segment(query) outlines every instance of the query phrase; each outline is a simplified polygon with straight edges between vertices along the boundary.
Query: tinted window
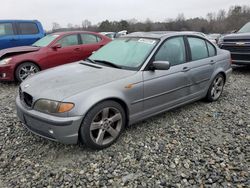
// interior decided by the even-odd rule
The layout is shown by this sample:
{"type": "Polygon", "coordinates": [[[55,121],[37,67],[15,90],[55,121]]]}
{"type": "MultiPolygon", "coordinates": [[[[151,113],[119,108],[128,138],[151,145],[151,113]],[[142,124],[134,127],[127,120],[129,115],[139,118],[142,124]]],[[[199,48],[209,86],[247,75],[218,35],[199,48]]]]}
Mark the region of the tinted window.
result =
{"type": "Polygon", "coordinates": [[[206,41],[202,39],[193,37],[188,37],[189,44],[190,46],[192,59],[193,61],[206,58],[208,57],[208,52],[206,44],[206,41]]]}
{"type": "Polygon", "coordinates": [[[101,38],[95,35],[89,34],[81,34],[82,43],[85,44],[93,44],[98,42],[102,39],[101,38]]]}
{"type": "Polygon", "coordinates": [[[211,57],[216,55],[216,50],[214,46],[208,42],[207,43],[208,50],[209,52],[209,56],[211,57]]]}
{"type": "Polygon", "coordinates": [[[27,35],[31,34],[35,34],[39,33],[39,31],[37,25],[34,23],[18,23],[19,30],[20,34],[27,35]]]}
{"type": "Polygon", "coordinates": [[[79,44],[78,40],[78,36],[76,35],[68,35],[70,36],[66,36],[59,40],[57,43],[62,45],[62,47],[77,45],[79,44]]]}
{"type": "Polygon", "coordinates": [[[0,36],[7,35],[13,35],[14,34],[13,27],[11,23],[0,23],[0,36]]]}
{"type": "Polygon", "coordinates": [[[155,56],[155,61],[169,61],[170,65],[172,66],[184,63],[186,58],[185,53],[185,47],[183,37],[177,37],[169,39],[160,47],[160,49],[155,56]]]}

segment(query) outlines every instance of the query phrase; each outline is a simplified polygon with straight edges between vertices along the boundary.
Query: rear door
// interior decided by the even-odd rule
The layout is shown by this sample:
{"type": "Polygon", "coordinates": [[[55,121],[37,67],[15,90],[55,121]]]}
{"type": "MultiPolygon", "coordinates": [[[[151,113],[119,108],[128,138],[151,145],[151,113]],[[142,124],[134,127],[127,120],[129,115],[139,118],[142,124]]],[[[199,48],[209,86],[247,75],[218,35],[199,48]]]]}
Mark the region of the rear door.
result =
{"type": "Polygon", "coordinates": [[[155,113],[168,108],[179,104],[185,101],[185,99],[190,95],[189,88],[191,83],[185,70],[186,54],[185,46],[183,36],[171,38],[166,40],[156,53],[152,61],[169,61],[171,66],[169,70],[153,70],[155,71],[148,70],[143,72],[144,86],[144,103],[145,115],[155,113]]]}
{"type": "Polygon", "coordinates": [[[93,34],[83,33],[81,35],[80,33],[82,43],[81,50],[82,59],[85,59],[90,56],[93,52],[98,50],[98,49],[104,45],[101,43],[102,39],[98,36],[93,34]]]}
{"type": "Polygon", "coordinates": [[[61,38],[56,42],[54,43],[62,45],[61,46],[61,48],[56,48],[56,49],[52,47],[48,49],[48,53],[46,60],[46,67],[52,67],[64,64],[73,62],[78,61],[82,59],[81,48],[81,46],[79,36],[78,34],[70,34],[72,35],[68,35],[61,38]]]}
{"type": "Polygon", "coordinates": [[[18,37],[19,37],[17,42],[18,46],[25,46],[33,44],[35,42],[40,39],[40,32],[38,27],[36,23],[34,22],[17,22],[16,25],[18,33],[18,37]]]}
{"type": "Polygon", "coordinates": [[[0,50],[2,49],[14,47],[18,45],[17,43],[18,39],[18,36],[14,34],[16,33],[15,30],[14,24],[9,22],[2,22],[4,23],[0,23],[0,50]]]}
{"type": "Polygon", "coordinates": [[[213,73],[216,59],[215,60],[216,51],[215,47],[209,42],[206,40],[202,38],[192,36],[188,36],[187,39],[188,44],[189,48],[190,58],[190,62],[186,63],[186,69],[190,79],[192,83],[192,86],[190,87],[190,91],[193,96],[198,95],[198,97],[201,93],[206,91],[208,86],[209,86],[209,82],[213,73]]]}

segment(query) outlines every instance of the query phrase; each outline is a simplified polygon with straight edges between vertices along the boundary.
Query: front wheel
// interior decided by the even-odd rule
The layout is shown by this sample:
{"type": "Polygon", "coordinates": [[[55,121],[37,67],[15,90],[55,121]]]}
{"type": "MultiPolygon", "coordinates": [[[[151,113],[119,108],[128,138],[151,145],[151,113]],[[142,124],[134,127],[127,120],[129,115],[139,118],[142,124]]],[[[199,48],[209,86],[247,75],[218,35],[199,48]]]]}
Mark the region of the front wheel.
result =
{"type": "Polygon", "coordinates": [[[85,117],[82,123],[80,130],[80,137],[82,142],[88,147],[92,149],[103,149],[110,146],[111,145],[116,141],[124,129],[126,121],[125,111],[124,110],[120,104],[114,101],[105,101],[98,104],[89,111],[85,117]]]}
{"type": "Polygon", "coordinates": [[[206,98],[209,102],[212,102],[218,100],[221,95],[222,94],[225,83],[225,79],[223,75],[222,74],[218,74],[214,79],[212,83],[209,88],[206,98]]]}
{"type": "Polygon", "coordinates": [[[17,80],[17,81],[21,82],[25,80],[28,77],[40,71],[39,67],[33,63],[29,62],[25,62],[25,63],[20,64],[17,68],[15,72],[15,76],[17,80]]]}

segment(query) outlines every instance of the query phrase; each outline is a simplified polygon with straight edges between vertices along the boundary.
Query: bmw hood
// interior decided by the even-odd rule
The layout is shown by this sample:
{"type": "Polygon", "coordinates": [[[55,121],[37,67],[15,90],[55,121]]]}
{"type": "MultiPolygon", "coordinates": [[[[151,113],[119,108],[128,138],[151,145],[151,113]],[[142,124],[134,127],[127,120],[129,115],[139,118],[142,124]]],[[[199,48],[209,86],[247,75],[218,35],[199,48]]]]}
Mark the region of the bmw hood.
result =
{"type": "Polygon", "coordinates": [[[30,94],[33,98],[35,100],[43,98],[54,100],[61,101],[66,98],[93,88],[121,79],[125,78],[132,75],[136,73],[135,71],[124,70],[115,68],[98,65],[93,64],[82,61],[61,66],[46,70],[36,74],[30,77],[23,82],[20,86],[23,92],[30,94]]]}
{"type": "Polygon", "coordinates": [[[18,55],[20,54],[32,52],[37,51],[41,48],[40,47],[30,46],[23,46],[19,47],[9,48],[1,50],[0,51],[0,59],[3,59],[14,55],[18,55]]]}

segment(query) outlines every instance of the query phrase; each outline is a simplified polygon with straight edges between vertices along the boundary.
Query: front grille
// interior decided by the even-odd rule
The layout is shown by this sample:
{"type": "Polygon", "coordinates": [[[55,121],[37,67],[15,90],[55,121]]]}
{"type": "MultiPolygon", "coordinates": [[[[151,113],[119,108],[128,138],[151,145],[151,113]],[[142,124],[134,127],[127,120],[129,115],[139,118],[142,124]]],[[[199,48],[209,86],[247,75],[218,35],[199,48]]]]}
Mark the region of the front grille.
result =
{"type": "Polygon", "coordinates": [[[31,107],[33,102],[33,97],[27,93],[25,92],[23,92],[23,99],[25,103],[28,107],[31,107]]]}
{"type": "Polygon", "coordinates": [[[19,94],[21,101],[22,101],[29,107],[31,107],[33,103],[33,97],[29,94],[25,92],[22,92],[21,88],[19,86],[19,94]]]}
{"type": "Polygon", "coordinates": [[[232,61],[233,60],[235,60],[242,61],[240,60],[245,61],[250,61],[250,53],[249,55],[245,54],[231,54],[232,61]]]}
{"type": "Polygon", "coordinates": [[[231,52],[245,53],[249,53],[250,55],[250,46],[238,46],[228,45],[224,45],[220,48],[227,50],[231,52]]]}
{"type": "Polygon", "coordinates": [[[250,43],[250,39],[224,39],[224,42],[241,42],[250,43]]]}

